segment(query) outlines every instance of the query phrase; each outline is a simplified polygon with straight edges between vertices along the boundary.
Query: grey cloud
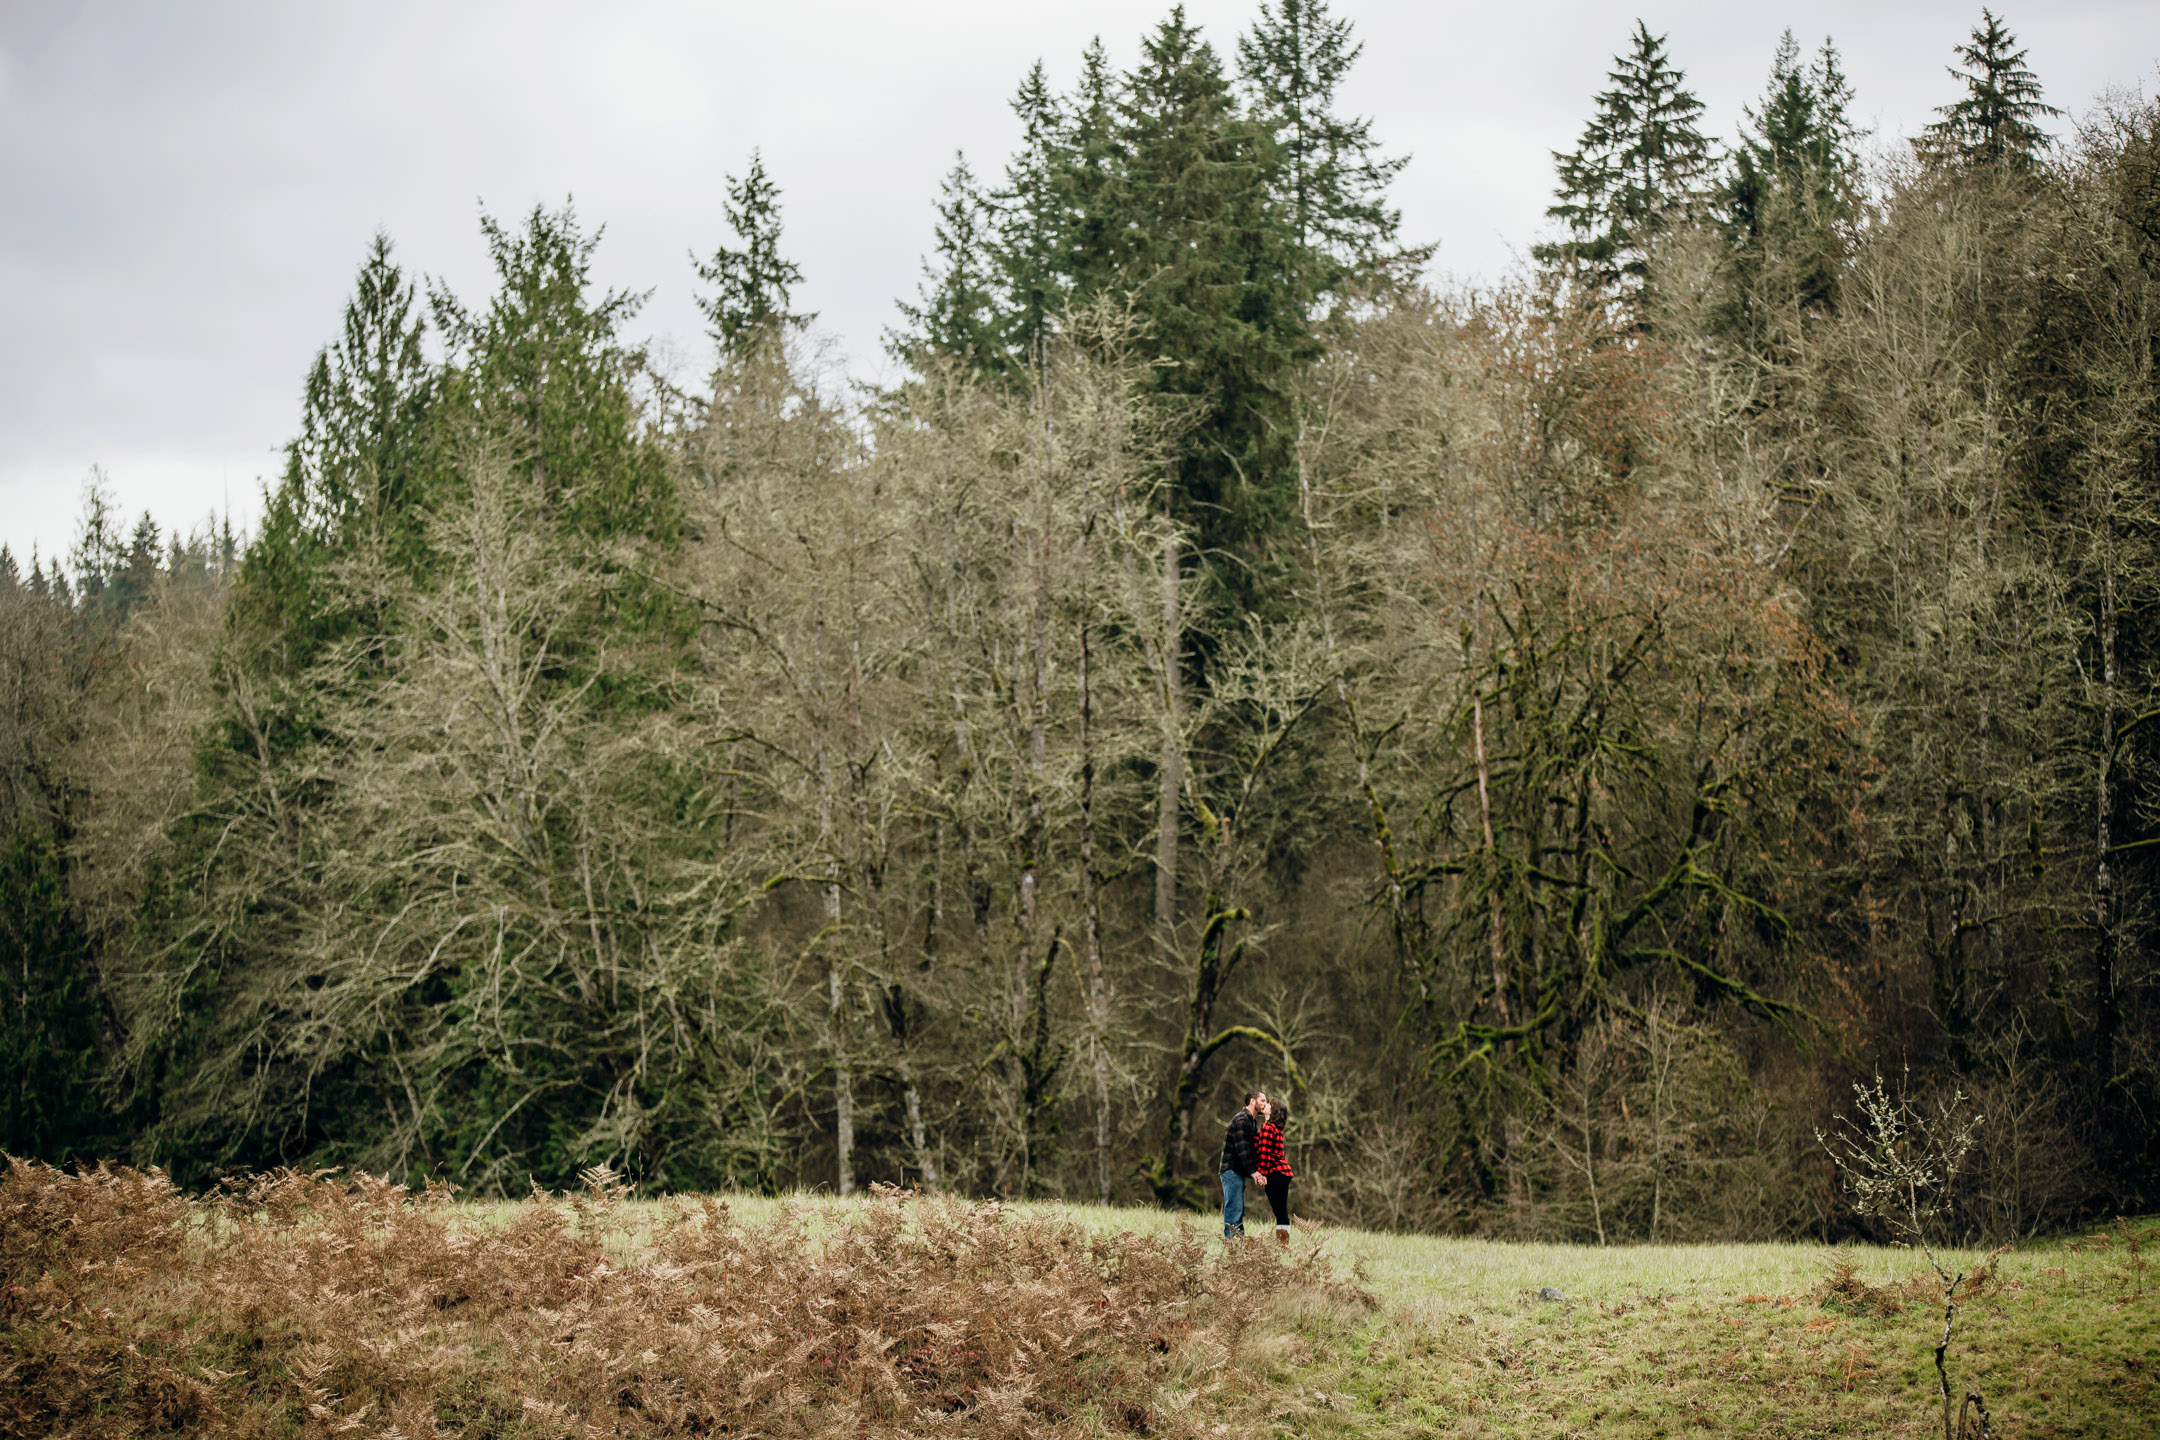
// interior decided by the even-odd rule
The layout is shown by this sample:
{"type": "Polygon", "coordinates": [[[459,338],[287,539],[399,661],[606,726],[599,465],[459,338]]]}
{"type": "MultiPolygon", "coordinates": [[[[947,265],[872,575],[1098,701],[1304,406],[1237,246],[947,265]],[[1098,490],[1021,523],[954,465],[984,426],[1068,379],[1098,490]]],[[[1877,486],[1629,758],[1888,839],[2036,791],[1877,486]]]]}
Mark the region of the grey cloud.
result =
{"type": "MultiPolygon", "coordinates": [[[[476,205],[507,215],[573,194],[584,217],[608,227],[598,262],[604,283],[657,291],[642,323],[690,357],[702,352],[688,257],[721,239],[721,178],[758,146],[786,191],[790,243],[809,276],[805,296],[861,372],[875,373],[893,298],[912,292],[939,176],[963,146],[980,172],[994,172],[1015,133],[1005,99],[1038,55],[1062,83],[1095,32],[1122,62],[1167,4],[1118,0],[1082,5],[804,3],[456,4],[18,3],[0,5],[0,541],[64,548],[88,466],[104,463],[124,505],[185,521],[230,498],[242,512],[295,422],[299,387],[312,353],[330,337],[366,236],[386,227],[407,263],[473,293],[485,284],[476,205]]],[[[1350,98],[1394,148],[1416,155],[1399,193],[1412,234],[1441,240],[1440,267],[1470,276],[1497,274],[1537,232],[1550,180],[1548,151],[1570,143],[1637,9],[1604,5],[1339,3],[1368,43],[1350,98]]],[[[1950,92],[1942,68],[1978,5],[1835,3],[1800,12],[1697,3],[1644,6],[1729,136],[1787,22],[1810,47],[1829,32],[1845,52],[1864,112],[1890,133],[1916,128],[1950,92]]],[[[2104,86],[2149,80],[2160,51],[2160,7],[2116,2],[2007,7],[2055,101],[2080,109],[2104,86]]],[[[1252,6],[1201,0],[1187,9],[1226,51],[1252,6]]]]}

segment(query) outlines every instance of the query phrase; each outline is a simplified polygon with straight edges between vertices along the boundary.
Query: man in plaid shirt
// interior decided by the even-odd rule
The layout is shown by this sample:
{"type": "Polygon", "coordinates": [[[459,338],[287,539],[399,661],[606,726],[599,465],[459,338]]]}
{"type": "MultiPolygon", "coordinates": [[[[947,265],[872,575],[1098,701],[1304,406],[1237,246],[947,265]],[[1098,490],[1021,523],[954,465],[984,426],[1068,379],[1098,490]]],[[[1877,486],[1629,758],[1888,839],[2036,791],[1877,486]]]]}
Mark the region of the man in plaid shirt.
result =
{"type": "Polygon", "coordinates": [[[1223,1195],[1224,1239],[1241,1238],[1244,1234],[1245,1188],[1258,1168],[1256,1145],[1260,1115],[1266,1099],[1261,1091],[1247,1091],[1243,1109],[1233,1116],[1227,1128],[1220,1166],[1223,1195]]]}

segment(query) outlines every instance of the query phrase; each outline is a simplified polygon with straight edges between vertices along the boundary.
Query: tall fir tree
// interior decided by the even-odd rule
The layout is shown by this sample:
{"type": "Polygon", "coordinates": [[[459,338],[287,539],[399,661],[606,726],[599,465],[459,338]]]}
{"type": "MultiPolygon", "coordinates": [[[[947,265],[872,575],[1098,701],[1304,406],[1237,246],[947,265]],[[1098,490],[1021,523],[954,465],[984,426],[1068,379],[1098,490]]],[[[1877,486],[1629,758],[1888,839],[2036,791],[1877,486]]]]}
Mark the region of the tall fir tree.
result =
{"type": "Polygon", "coordinates": [[[2016,37],[1990,9],[1983,7],[1981,22],[1955,51],[1964,68],[1948,67],[1948,73],[1967,87],[1964,97],[1937,110],[1940,119],[1928,126],[1915,143],[1922,156],[1932,161],[2024,173],[2034,171],[2054,140],[2037,122],[2062,115],[2060,110],[2043,102],[2041,82],[2025,63],[2028,52],[2017,47],[2016,37]]]}
{"type": "Polygon", "coordinates": [[[1841,228],[1856,212],[1859,185],[1858,132],[1850,116],[1852,93],[1834,46],[1827,39],[1812,64],[1802,64],[1797,43],[1789,29],[1781,38],[1764,98],[1748,109],[1719,203],[1750,305],[1762,299],[1751,292],[1772,269],[1805,310],[1818,313],[1832,305],[1842,247],[1841,228]]]}
{"type": "Polygon", "coordinates": [[[903,362],[920,364],[931,356],[954,360],[974,374],[989,376],[1003,371],[1005,358],[999,330],[1000,316],[986,202],[963,155],[956,155],[955,165],[941,184],[932,256],[926,259],[917,303],[899,303],[907,327],[887,334],[887,349],[903,362]]]}
{"type": "Polygon", "coordinates": [[[417,305],[416,288],[394,261],[390,238],[378,231],[358,272],[354,295],[344,311],[341,339],[320,353],[307,382],[300,435],[288,449],[287,475],[295,488],[305,524],[319,539],[334,541],[341,525],[362,509],[375,504],[400,513],[410,508],[420,485],[428,447],[425,418],[434,387],[434,373],[422,350],[427,325],[417,305]]]}
{"type": "Polygon", "coordinates": [[[1023,366],[1039,355],[1072,291],[1072,177],[1075,164],[1068,117],[1048,83],[1042,62],[1036,61],[1010,105],[1022,124],[1021,146],[1007,166],[1005,181],[994,197],[996,211],[994,251],[1001,286],[1008,299],[1008,318],[1003,339],[1008,353],[1023,366]]]}
{"type": "Polygon", "coordinates": [[[437,398],[437,373],[422,349],[427,327],[414,285],[394,260],[391,240],[378,231],[362,261],[337,341],[318,354],[304,386],[300,434],[288,445],[282,477],[268,497],[261,529],[240,563],[233,617],[260,659],[289,674],[312,663],[324,645],[344,635],[363,618],[330,597],[328,568],[357,542],[381,543],[388,563],[408,570],[422,563],[421,518],[434,451],[433,408],[437,398]]]}
{"type": "Polygon", "coordinates": [[[126,543],[110,489],[102,470],[95,467],[84,487],[82,513],[79,519],[77,537],[69,555],[69,565],[75,576],[78,593],[85,607],[97,606],[111,577],[124,563],[126,543]]]}
{"type": "Polygon", "coordinates": [[[644,429],[634,386],[645,356],[620,333],[647,296],[614,290],[593,294],[590,263],[602,234],[585,235],[568,203],[558,212],[536,206],[515,229],[483,216],[482,226],[497,279],[497,290],[484,311],[470,312],[444,291],[432,295],[438,321],[454,345],[457,361],[447,378],[451,395],[482,432],[520,460],[544,508],[562,529],[595,540],[622,538],[664,540],[672,535],[677,516],[676,498],[664,450],[644,429]]]}
{"type": "Polygon", "coordinates": [[[1556,152],[1556,202],[1546,213],[1567,228],[1567,239],[1535,246],[1532,254],[1543,263],[1567,266],[1595,284],[1633,288],[1646,277],[1648,251],[1659,234],[1702,205],[1715,161],[1713,145],[1699,127],[1704,105],[1685,85],[1685,73],[1671,66],[1663,36],[1653,36],[1639,20],[1628,51],[1617,57],[1609,76],[1613,86],[1596,97],[1596,111],[1573,152],[1556,152]]]}
{"type": "Polygon", "coordinates": [[[1067,223],[1059,262],[1070,292],[1097,293],[1118,267],[1118,248],[1123,239],[1117,228],[1117,196],[1125,163],[1119,105],[1122,82],[1098,36],[1084,51],[1079,79],[1063,110],[1067,118],[1064,174],[1061,197],[1067,223]]]}
{"type": "Polygon", "coordinates": [[[1252,29],[1238,40],[1239,73],[1249,97],[1248,112],[1270,130],[1274,143],[1272,187],[1301,257],[1301,283],[1315,298],[1390,277],[1406,278],[1431,257],[1432,247],[1402,248],[1400,241],[1401,211],[1388,203],[1388,189],[1409,158],[1380,156],[1370,120],[1338,114],[1338,90],[1364,47],[1352,38],[1352,22],[1331,15],[1327,0],[1279,0],[1263,5],[1252,29]]]}
{"type": "MultiPolygon", "coordinates": [[[[1178,504],[1204,554],[1253,549],[1287,512],[1294,487],[1290,458],[1295,370],[1315,352],[1296,276],[1298,248],[1270,191],[1269,142],[1265,130],[1240,115],[1219,57],[1179,7],[1146,39],[1141,63],[1123,85],[1119,108],[1122,172],[1112,192],[1108,228],[1118,266],[1113,285],[1131,295],[1161,362],[1154,371],[1158,390],[1185,403],[1197,417],[1178,464],[1178,504]]],[[[1247,565],[1224,568],[1248,575],[1247,565]]]]}
{"type": "Polygon", "coordinates": [[[741,248],[720,245],[710,260],[693,262],[699,277],[716,287],[714,295],[697,299],[724,360],[739,360],[759,346],[811,323],[816,315],[792,311],[792,290],[803,282],[803,271],[782,252],[781,190],[767,174],[760,153],[753,151],[748,172],[740,179],[726,178],[725,218],[741,248]]]}

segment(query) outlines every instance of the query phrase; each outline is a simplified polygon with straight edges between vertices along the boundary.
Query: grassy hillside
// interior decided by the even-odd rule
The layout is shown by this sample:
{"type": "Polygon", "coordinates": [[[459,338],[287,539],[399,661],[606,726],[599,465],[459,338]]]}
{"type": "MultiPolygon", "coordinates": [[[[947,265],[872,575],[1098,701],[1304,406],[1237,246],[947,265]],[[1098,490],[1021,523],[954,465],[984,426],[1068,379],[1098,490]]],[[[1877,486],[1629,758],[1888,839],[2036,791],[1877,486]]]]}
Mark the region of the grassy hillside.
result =
{"type": "MultiPolygon", "coordinates": [[[[284,1175],[189,1199],[152,1174],[66,1175],[17,1161],[0,1181],[0,1436],[519,1436],[1183,1436],[1923,1435],[1937,1432],[1930,1351],[1941,1324],[1908,1252],[1767,1245],[1592,1249],[1305,1230],[1286,1254],[1264,1239],[1224,1248],[1203,1217],[1059,1206],[869,1200],[634,1202],[615,1192],[471,1207],[381,1184],[284,1175]]],[[[2151,1224],[1997,1255],[1950,1351],[1954,1383],[1981,1387],[2003,1435],[2149,1436],[2160,1430],[2160,1289],[2145,1282],[2151,1224]]]]}

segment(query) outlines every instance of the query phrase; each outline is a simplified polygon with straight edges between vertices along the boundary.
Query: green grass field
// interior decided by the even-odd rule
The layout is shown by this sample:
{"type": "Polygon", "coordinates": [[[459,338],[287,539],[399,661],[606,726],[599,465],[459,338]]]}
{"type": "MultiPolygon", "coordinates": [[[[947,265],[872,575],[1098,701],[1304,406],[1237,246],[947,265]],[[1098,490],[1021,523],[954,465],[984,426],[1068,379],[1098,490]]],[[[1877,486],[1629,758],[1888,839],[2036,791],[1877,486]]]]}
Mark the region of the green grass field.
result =
{"type": "MultiPolygon", "coordinates": [[[[1334,1233],[1316,1239],[1362,1266],[1380,1308],[1363,1321],[1316,1313],[1256,1339],[1253,1358],[1270,1383],[1254,1414],[1280,1434],[1401,1436],[1922,1435],[1941,1432],[1932,1356],[1942,1311],[1917,1284],[1922,1259],[1909,1251],[1866,1248],[1844,1252],[1871,1284],[1903,1287],[1903,1314],[1863,1314],[1824,1299],[1831,1251],[1801,1244],[1596,1248],[1334,1233]],[[1566,1295],[1558,1302],[1536,1298],[1548,1286],[1566,1295]]],[[[1998,1257],[1995,1282],[1961,1312],[1949,1359],[1953,1386],[1980,1389],[2001,1436],[2160,1436],[2160,1292],[2120,1244],[2071,1251],[2058,1244],[2025,1247],[1998,1257]]],[[[1945,1263],[1969,1267],[1985,1257],[1963,1253],[1945,1263]]]]}
{"type": "MultiPolygon", "coordinates": [[[[1252,1384],[1190,1391],[1223,1410],[1220,1433],[1302,1436],[1919,1436],[1942,1433],[1932,1354],[1943,1319],[1920,1254],[1891,1248],[1780,1244],[1589,1247],[1387,1235],[1316,1227],[1299,1231],[1296,1245],[1326,1247],[1378,1303],[1370,1312],[1285,1301],[1250,1336],[1242,1360],[1252,1384]],[[1825,1299],[1830,1262],[1842,1255],[1868,1284],[1895,1290],[1898,1315],[1825,1299]],[[1536,1298],[1548,1286],[1566,1297],[1556,1302],[1536,1298]]],[[[1998,1436],[2160,1437],[2160,1264],[2160,1226],[2147,1219],[2130,1229],[2150,1242],[2134,1250],[2118,1236],[2030,1242],[1996,1257],[1994,1280],[1961,1310],[1948,1359],[1953,1387],[1981,1391],[1998,1436]]],[[[1146,1210],[1042,1205],[1091,1228],[1215,1233],[1213,1219],[1146,1210]]],[[[776,1211],[779,1201],[734,1201],[746,1222],[776,1211]]],[[[1983,1252],[1950,1252],[1944,1263],[1966,1270],[1985,1261],[1983,1252]]],[[[1274,1243],[1258,1225],[1249,1243],[1274,1243]]]]}

